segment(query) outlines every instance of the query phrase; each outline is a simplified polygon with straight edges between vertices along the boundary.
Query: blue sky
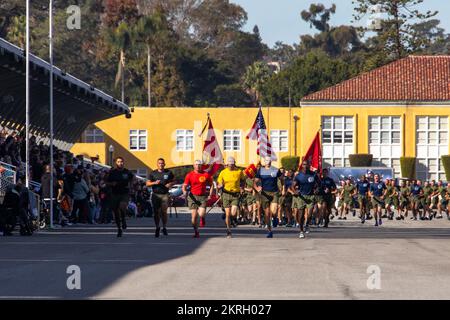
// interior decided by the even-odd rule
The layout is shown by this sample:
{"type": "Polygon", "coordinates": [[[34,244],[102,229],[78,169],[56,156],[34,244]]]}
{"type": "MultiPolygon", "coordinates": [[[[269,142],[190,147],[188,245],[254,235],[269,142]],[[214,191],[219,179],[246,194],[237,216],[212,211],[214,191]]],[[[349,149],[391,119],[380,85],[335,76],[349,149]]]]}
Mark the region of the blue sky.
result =
{"type": "MultiPolygon", "coordinates": [[[[336,14],[332,16],[331,23],[333,25],[349,24],[352,19],[353,9],[352,0],[318,0],[314,1],[308,0],[231,0],[230,2],[236,3],[242,6],[248,12],[248,22],[244,30],[251,31],[256,23],[258,26],[264,42],[271,46],[278,40],[288,44],[298,43],[300,34],[315,33],[315,29],[310,29],[309,24],[303,21],[300,16],[300,12],[305,9],[308,9],[311,3],[322,3],[328,7],[334,2],[337,7],[336,14]]],[[[439,12],[436,18],[441,20],[441,26],[448,32],[450,32],[450,0],[426,0],[418,7],[424,12],[430,10],[439,12]]],[[[363,20],[363,25],[367,22],[363,20]]]]}

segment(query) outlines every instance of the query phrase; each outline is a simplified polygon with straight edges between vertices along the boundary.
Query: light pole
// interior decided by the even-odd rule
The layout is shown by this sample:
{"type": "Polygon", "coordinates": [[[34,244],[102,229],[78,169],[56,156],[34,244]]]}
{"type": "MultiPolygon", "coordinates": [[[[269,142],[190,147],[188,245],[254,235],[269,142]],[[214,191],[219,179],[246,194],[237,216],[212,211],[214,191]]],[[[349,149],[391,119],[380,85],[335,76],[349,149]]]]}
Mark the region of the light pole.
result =
{"type": "Polygon", "coordinates": [[[53,110],[54,97],[53,96],[53,70],[54,66],[53,57],[53,0],[49,0],[49,49],[50,71],[50,77],[49,81],[50,85],[50,165],[51,169],[50,184],[50,199],[51,197],[50,206],[50,228],[53,228],[53,223],[54,207],[53,205],[54,191],[53,187],[54,183],[54,178],[53,174],[54,168],[54,156],[53,152],[54,136],[53,110]]]}
{"type": "Polygon", "coordinates": [[[111,167],[113,167],[113,159],[114,147],[115,146],[111,145],[109,147],[109,162],[111,167]]]}
{"type": "Polygon", "coordinates": [[[25,41],[26,45],[25,51],[26,59],[26,93],[25,97],[26,103],[26,107],[25,114],[26,112],[25,129],[25,147],[26,151],[25,172],[25,186],[29,189],[29,182],[30,177],[29,166],[30,161],[29,156],[29,118],[30,114],[29,109],[30,100],[29,93],[29,70],[29,59],[30,39],[29,35],[30,13],[30,5],[29,0],[26,0],[26,37],[25,41]]]}

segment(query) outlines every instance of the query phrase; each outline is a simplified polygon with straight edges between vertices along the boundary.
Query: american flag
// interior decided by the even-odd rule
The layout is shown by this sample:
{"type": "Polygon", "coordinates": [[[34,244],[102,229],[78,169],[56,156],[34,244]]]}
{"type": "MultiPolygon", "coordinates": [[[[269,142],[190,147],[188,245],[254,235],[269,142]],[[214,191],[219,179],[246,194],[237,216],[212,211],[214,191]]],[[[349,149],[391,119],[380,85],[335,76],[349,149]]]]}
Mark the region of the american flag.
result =
{"type": "Polygon", "coordinates": [[[261,158],[270,157],[273,161],[277,161],[277,157],[274,151],[268,138],[267,130],[261,108],[260,108],[256,119],[249,133],[246,138],[252,140],[258,140],[257,149],[257,153],[261,158]]]}

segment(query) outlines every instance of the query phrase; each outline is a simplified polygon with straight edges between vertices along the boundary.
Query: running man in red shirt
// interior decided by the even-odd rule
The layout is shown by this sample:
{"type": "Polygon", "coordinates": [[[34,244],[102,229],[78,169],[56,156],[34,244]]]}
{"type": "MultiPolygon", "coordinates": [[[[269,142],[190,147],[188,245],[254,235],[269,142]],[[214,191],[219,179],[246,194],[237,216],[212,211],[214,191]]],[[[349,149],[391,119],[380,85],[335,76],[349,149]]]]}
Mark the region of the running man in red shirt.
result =
{"type": "Polygon", "coordinates": [[[198,216],[200,216],[200,219],[204,218],[206,211],[206,206],[207,202],[211,197],[214,190],[213,185],[213,181],[212,176],[208,173],[202,170],[202,164],[203,164],[201,160],[196,160],[194,164],[194,170],[187,174],[182,188],[184,194],[188,200],[188,205],[191,211],[191,219],[192,225],[194,229],[194,238],[199,238],[198,223],[198,216]],[[207,186],[210,186],[209,194],[207,191],[207,186]],[[187,188],[190,185],[190,190],[188,193],[187,188]]]}

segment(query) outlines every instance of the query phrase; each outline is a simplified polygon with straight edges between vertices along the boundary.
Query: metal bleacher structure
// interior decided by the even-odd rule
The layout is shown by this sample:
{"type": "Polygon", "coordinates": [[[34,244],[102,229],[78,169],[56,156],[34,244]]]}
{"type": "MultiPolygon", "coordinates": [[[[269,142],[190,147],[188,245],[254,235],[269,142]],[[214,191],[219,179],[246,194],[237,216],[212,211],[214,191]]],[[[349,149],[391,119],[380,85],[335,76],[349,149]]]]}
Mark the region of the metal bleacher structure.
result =
{"type": "MultiPolygon", "coordinates": [[[[71,146],[78,140],[87,126],[93,123],[117,116],[130,116],[130,110],[128,106],[103,92],[65,72],[57,67],[53,67],[54,123],[54,145],[62,150],[70,150],[71,146]]],[[[25,73],[26,63],[24,50],[1,38],[0,39],[0,127],[5,128],[10,131],[23,131],[25,127],[25,73]]],[[[42,59],[30,53],[30,120],[29,133],[45,144],[49,144],[50,132],[50,92],[49,94],[51,65],[42,59]]],[[[19,173],[23,168],[18,168],[6,163],[0,163],[0,197],[8,186],[15,184],[19,173]]],[[[31,182],[29,186],[33,189],[40,187],[38,182],[31,182]]],[[[91,166],[98,166],[92,162],[91,166]]]]}

